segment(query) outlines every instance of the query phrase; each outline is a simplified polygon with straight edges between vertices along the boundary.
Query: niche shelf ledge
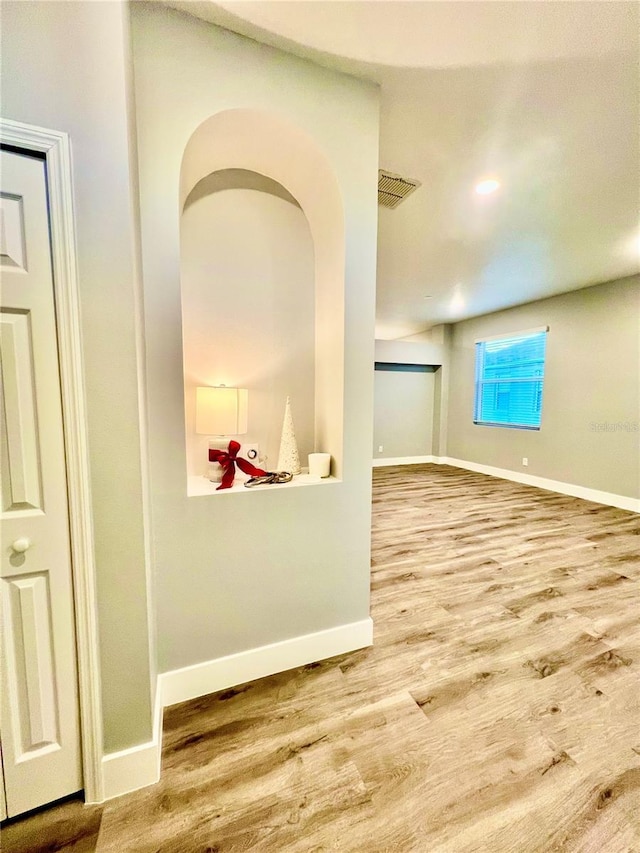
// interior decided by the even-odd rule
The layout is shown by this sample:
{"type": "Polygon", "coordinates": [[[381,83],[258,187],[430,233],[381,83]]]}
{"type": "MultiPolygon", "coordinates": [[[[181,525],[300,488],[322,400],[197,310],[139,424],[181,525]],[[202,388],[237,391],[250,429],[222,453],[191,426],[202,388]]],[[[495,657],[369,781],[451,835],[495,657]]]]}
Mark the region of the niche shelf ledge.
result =
{"type": "Polygon", "coordinates": [[[218,483],[213,483],[203,476],[189,476],[187,480],[187,497],[195,497],[213,495],[220,496],[232,494],[249,494],[259,492],[275,490],[281,491],[287,489],[303,487],[322,486],[343,482],[338,478],[334,477],[320,478],[303,473],[295,476],[289,483],[265,485],[248,488],[244,487],[244,479],[236,478],[233,485],[230,489],[217,491],[218,483]]]}

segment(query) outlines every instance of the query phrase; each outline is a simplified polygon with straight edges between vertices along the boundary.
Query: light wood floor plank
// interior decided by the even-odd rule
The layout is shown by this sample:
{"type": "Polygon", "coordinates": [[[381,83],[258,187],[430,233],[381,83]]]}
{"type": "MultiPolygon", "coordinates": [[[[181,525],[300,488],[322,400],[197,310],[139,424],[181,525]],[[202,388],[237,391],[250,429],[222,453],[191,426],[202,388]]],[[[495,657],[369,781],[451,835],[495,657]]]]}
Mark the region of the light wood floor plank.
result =
{"type": "Polygon", "coordinates": [[[165,712],[162,780],[159,785],[112,801],[104,806],[96,853],[330,853],[640,853],[640,556],[640,518],[635,514],[445,466],[423,465],[374,469],[372,584],[373,647],[172,707],[165,712]]]}

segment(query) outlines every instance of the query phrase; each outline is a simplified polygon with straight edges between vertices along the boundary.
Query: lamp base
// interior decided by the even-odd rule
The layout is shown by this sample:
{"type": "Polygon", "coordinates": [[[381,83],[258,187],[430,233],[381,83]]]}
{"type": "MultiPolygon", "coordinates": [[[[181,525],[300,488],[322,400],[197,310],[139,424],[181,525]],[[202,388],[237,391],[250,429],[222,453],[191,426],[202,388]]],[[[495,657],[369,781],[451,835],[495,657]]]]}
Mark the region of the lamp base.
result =
{"type": "MultiPolygon", "coordinates": [[[[207,461],[207,469],[204,476],[212,483],[219,483],[222,481],[224,470],[218,462],[213,462],[207,461]]],[[[229,439],[221,438],[209,440],[208,445],[209,450],[213,449],[227,451],[229,444],[229,439]]]]}

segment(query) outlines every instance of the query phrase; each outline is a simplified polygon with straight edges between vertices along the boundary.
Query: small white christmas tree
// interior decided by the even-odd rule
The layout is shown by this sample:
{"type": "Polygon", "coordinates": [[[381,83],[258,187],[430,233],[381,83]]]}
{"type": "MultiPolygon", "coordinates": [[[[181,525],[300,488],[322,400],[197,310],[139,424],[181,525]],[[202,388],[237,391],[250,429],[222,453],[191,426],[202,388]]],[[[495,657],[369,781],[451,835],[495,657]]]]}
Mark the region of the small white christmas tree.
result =
{"type": "Polygon", "coordinates": [[[290,398],[287,396],[277,467],[277,471],[286,471],[296,475],[300,473],[301,469],[298,448],[295,434],[290,402],[290,398]]]}

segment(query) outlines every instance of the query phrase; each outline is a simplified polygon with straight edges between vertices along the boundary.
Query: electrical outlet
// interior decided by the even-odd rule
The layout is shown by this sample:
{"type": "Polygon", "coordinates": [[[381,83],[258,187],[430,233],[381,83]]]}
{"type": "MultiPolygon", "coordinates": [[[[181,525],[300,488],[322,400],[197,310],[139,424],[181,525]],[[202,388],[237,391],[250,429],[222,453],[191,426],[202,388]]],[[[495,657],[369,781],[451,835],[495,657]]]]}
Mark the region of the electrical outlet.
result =
{"type": "Polygon", "coordinates": [[[383,452],[383,445],[379,445],[378,448],[378,452],[381,453],[383,452]]]}
{"type": "Polygon", "coordinates": [[[523,457],[522,460],[522,465],[526,467],[527,465],[528,467],[528,459],[527,457],[523,457]]]}

